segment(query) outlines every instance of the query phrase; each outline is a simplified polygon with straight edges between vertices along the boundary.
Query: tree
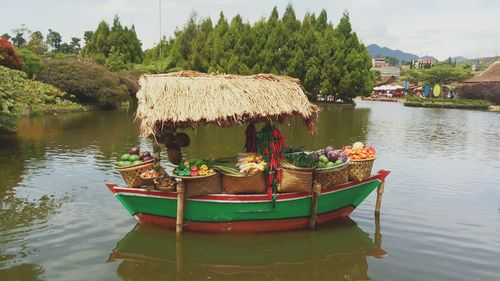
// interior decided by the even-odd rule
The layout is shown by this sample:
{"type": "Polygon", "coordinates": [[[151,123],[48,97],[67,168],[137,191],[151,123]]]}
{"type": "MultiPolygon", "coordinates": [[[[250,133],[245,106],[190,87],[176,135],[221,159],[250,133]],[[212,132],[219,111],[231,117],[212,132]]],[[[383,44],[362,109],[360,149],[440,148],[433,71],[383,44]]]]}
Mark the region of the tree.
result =
{"type": "Polygon", "coordinates": [[[48,29],[48,33],[46,37],[46,42],[51,48],[51,50],[56,52],[60,50],[59,49],[61,45],[62,40],[62,36],[58,32],[51,30],[53,29],[48,29]]]}
{"type": "Polygon", "coordinates": [[[106,59],[105,64],[108,69],[112,71],[116,71],[121,70],[126,68],[126,66],[124,62],[125,59],[123,54],[121,53],[113,46],[109,55],[106,59]]]}
{"type": "Polygon", "coordinates": [[[84,34],[84,40],[85,42],[83,43],[87,44],[90,43],[94,34],[94,32],[92,31],[85,31],[84,34]]]}
{"type": "Polygon", "coordinates": [[[1,38],[5,38],[9,40],[11,37],[8,33],[5,33],[1,35],[0,38],[1,40],[1,38]]]}
{"type": "Polygon", "coordinates": [[[82,52],[84,55],[102,63],[105,63],[105,59],[110,55],[111,49],[113,46],[119,53],[123,54],[124,63],[142,63],[144,56],[140,41],[137,37],[134,26],[129,27],[123,27],[120,22],[118,16],[115,16],[111,29],[105,21],[100,22],[95,32],[85,32],[84,39],[85,37],[85,45],[82,52]]]}
{"type": "Polygon", "coordinates": [[[71,37],[71,42],[69,44],[70,49],[72,54],[78,54],[80,52],[81,48],[80,43],[81,39],[76,37],[71,37]]]}
{"type": "Polygon", "coordinates": [[[17,47],[21,47],[26,44],[26,40],[24,38],[24,34],[22,33],[16,33],[16,35],[15,36],[11,38],[12,43],[17,47]]]}
{"type": "Polygon", "coordinates": [[[21,59],[20,59],[18,54],[11,43],[5,38],[0,38],[0,65],[13,69],[21,70],[23,68],[24,64],[21,59]]]}
{"type": "Polygon", "coordinates": [[[36,31],[31,34],[30,39],[26,45],[26,48],[32,52],[38,55],[42,55],[43,54],[47,51],[48,47],[44,40],[42,33],[40,31],[36,31]]]}

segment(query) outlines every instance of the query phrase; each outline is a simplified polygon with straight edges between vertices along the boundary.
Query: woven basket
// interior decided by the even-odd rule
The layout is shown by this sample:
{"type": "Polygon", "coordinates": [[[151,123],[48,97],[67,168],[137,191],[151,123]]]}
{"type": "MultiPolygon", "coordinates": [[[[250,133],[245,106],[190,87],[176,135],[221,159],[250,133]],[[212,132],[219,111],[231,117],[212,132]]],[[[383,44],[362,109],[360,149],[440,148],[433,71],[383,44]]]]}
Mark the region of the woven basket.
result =
{"type": "Polygon", "coordinates": [[[265,178],[262,173],[257,174],[249,176],[235,176],[226,174],[222,174],[222,185],[225,192],[229,194],[247,194],[266,193],[266,183],[265,178]]]}
{"type": "Polygon", "coordinates": [[[170,190],[173,188],[170,178],[168,174],[164,169],[163,167],[160,167],[160,176],[151,178],[145,177],[145,172],[141,173],[140,176],[144,181],[144,185],[145,185],[147,189],[151,189],[170,190]],[[158,182],[161,178],[161,183],[159,186],[158,182]]]}
{"type": "Polygon", "coordinates": [[[135,188],[142,186],[146,183],[145,180],[140,177],[141,174],[153,168],[153,164],[154,160],[150,160],[133,166],[129,166],[125,168],[118,168],[118,170],[128,187],[135,188]]]}
{"type": "Polygon", "coordinates": [[[349,164],[348,172],[349,180],[356,181],[360,181],[370,176],[375,158],[368,160],[351,160],[349,164]]]}
{"type": "Polygon", "coordinates": [[[282,193],[293,192],[306,192],[310,193],[312,189],[313,179],[313,173],[314,169],[288,168],[282,168],[282,176],[281,183],[277,186],[278,192],[282,193]]]}
{"type": "Polygon", "coordinates": [[[348,182],[348,165],[349,161],[339,166],[331,168],[317,169],[314,172],[314,179],[320,184],[322,189],[325,189],[329,187],[341,184],[348,182]]]}
{"type": "Polygon", "coordinates": [[[221,175],[218,173],[214,173],[216,174],[206,176],[190,177],[186,177],[176,176],[176,178],[180,178],[184,181],[185,185],[185,193],[187,197],[192,197],[201,195],[212,194],[217,194],[221,193],[222,189],[221,180],[221,175]]]}

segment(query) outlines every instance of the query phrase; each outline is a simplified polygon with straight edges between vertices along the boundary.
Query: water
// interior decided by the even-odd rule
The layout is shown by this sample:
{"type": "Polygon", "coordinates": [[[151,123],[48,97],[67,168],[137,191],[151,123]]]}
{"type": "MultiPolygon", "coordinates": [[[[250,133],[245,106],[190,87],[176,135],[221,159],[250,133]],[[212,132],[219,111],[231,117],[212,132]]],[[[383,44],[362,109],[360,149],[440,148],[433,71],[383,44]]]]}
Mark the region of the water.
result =
{"type": "MultiPolygon", "coordinates": [[[[352,215],[350,220],[336,222],[315,231],[296,231],[283,233],[234,235],[185,233],[179,241],[171,231],[152,227],[138,226],[104,186],[105,182],[122,182],[114,167],[117,157],[131,145],[138,144],[145,149],[151,149],[149,141],[139,138],[137,125],[131,125],[133,112],[122,111],[78,113],[19,120],[17,138],[0,137],[0,280],[288,280],[500,280],[500,114],[480,111],[406,108],[399,104],[359,102],[355,109],[323,106],[316,136],[306,135],[302,123],[294,121],[282,127],[288,142],[295,145],[307,144],[306,148],[313,149],[328,145],[337,147],[360,140],[379,149],[374,169],[389,169],[393,171],[387,180],[380,222],[373,218],[375,194],[371,195],[352,215]]],[[[241,150],[244,142],[244,126],[228,129],[210,127],[187,131],[193,142],[184,152],[189,156],[230,156],[241,150]]]]}

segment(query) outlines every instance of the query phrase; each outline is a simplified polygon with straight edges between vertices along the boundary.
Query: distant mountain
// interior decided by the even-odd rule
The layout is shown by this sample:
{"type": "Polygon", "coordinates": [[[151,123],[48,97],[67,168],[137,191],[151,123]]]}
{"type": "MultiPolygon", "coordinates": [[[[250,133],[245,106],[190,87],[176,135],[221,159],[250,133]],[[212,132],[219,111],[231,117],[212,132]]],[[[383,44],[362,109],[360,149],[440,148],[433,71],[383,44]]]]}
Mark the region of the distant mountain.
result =
{"type": "Polygon", "coordinates": [[[401,61],[411,61],[416,60],[420,58],[437,60],[437,59],[431,56],[426,56],[420,57],[417,55],[409,53],[404,52],[400,50],[395,50],[385,47],[381,47],[376,44],[371,44],[367,46],[368,51],[372,57],[392,57],[397,59],[401,61]]]}
{"type": "Polygon", "coordinates": [[[471,60],[462,56],[455,56],[457,57],[452,57],[451,60],[452,62],[461,63],[470,61],[471,60]]]}

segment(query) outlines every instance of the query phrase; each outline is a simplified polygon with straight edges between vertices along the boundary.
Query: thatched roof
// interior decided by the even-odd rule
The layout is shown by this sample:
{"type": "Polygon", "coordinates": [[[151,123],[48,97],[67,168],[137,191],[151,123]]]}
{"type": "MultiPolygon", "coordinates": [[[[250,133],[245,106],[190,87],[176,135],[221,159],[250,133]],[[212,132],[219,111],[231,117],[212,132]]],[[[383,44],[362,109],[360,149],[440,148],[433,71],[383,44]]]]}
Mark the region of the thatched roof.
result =
{"type": "Polygon", "coordinates": [[[484,72],[469,79],[464,81],[463,83],[485,83],[483,82],[490,83],[500,83],[500,61],[496,61],[485,70],[484,72]]]}
{"type": "Polygon", "coordinates": [[[183,71],[175,73],[142,76],[139,81],[140,89],[137,93],[138,103],[136,118],[141,119],[141,133],[145,136],[157,135],[165,128],[180,128],[195,127],[211,123],[226,127],[253,121],[281,121],[292,116],[299,116],[306,122],[310,131],[314,130],[316,117],[318,110],[317,106],[310,103],[299,84],[299,80],[289,77],[270,74],[262,74],[247,76],[206,74],[190,71],[183,71]]]}

